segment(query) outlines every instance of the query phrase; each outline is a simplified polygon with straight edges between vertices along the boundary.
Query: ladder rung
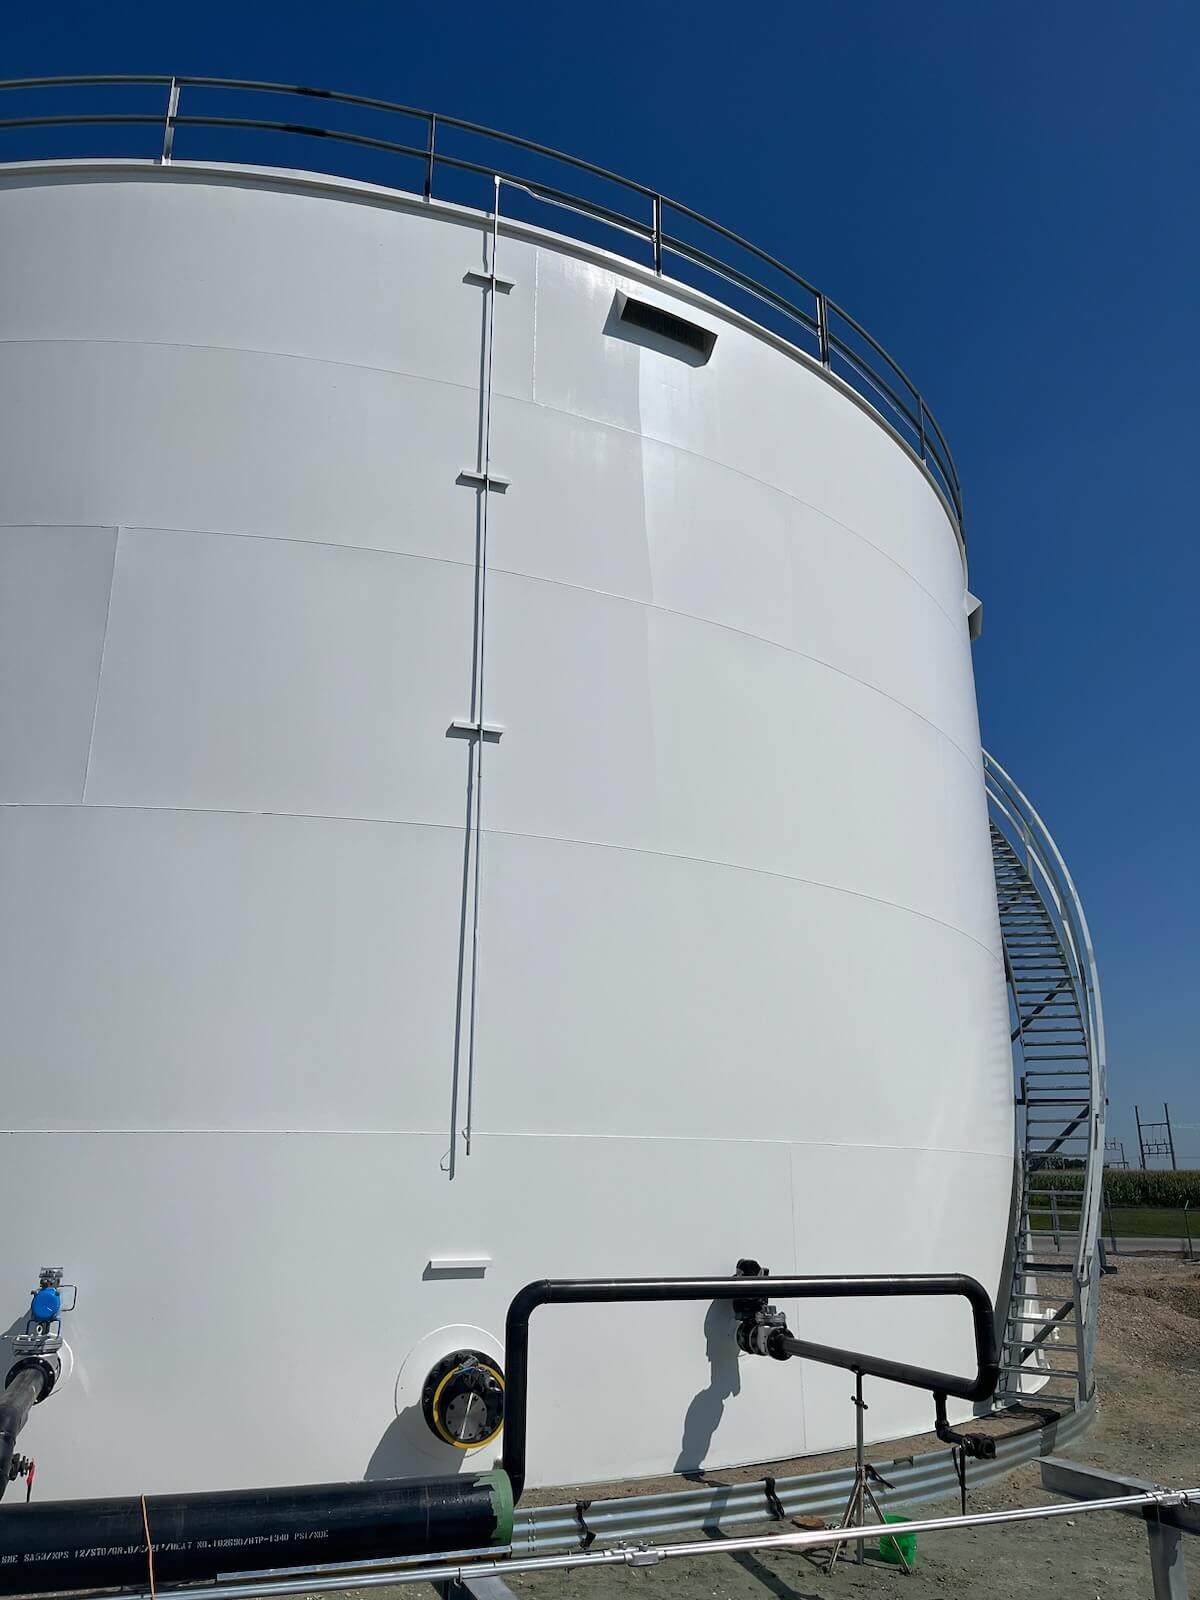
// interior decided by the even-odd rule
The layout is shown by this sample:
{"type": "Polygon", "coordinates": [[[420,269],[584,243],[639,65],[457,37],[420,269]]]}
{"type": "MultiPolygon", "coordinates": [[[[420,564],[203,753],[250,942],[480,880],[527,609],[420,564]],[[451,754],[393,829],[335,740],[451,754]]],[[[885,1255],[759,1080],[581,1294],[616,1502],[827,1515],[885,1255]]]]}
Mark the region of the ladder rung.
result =
{"type": "MultiPolygon", "coordinates": [[[[1064,1353],[1078,1353],[1079,1347],[1074,1344],[1064,1344],[1042,1340],[1033,1346],[1031,1352],[1038,1350],[1046,1349],[1064,1353]]],[[[1030,1344],[1030,1340],[1017,1338],[1005,1341],[1014,1348],[1030,1344]]]]}
{"type": "Polygon", "coordinates": [[[1048,1369],[1022,1364],[1017,1365],[1001,1363],[1000,1370],[1004,1372],[1012,1372],[1043,1377],[1069,1379],[1079,1374],[1068,1369],[1048,1369]]]}
{"type": "MultiPolygon", "coordinates": [[[[1073,1302],[1064,1302],[1052,1316],[1042,1316],[1029,1312],[1009,1312],[1004,1320],[1007,1326],[1026,1328],[1033,1326],[1039,1333],[1046,1324],[1072,1334],[1075,1330],[1073,1302]],[[1070,1312],[1064,1309],[1070,1305],[1070,1312]]],[[[1031,1343],[1030,1336],[1007,1333],[1001,1342],[1005,1344],[1026,1344],[1031,1343]]],[[[1053,1348],[1074,1351],[1078,1348],[1073,1344],[1055,1344],[1053,1348]]],[[[1041,1343],[1046,1342],[1043,1336],[1041,1343]]]]}

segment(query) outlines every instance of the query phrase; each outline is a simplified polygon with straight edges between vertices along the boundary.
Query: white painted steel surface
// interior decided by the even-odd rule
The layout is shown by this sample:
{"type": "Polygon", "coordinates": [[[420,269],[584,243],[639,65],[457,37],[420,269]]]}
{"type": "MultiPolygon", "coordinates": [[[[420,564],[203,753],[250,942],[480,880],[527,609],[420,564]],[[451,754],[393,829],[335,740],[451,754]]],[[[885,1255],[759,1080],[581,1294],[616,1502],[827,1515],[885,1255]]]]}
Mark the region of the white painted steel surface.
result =
{"type": "MultiPolygon", "coordinates": [[[[77,1369],[26,1432],[46,1495],[179,1490],[475,1466],[429,1437],[396,1379],[410,1351],[441,1327],[501,1334],[507,1299],[532,1276],[723,1272],[751,1253],[778,1271],[968,1271],[997,1291],[1013,1179],[1008,1030],[959,547],[942,502],[910,454],[813,364],[698,296],[529,227],[500,229],[490,464],[511,486],[489,496],[484,717],[505,729],[469,790],[476,743],[447,732],[471,707],[480,491],[456,480],[480,465],[489,290],[463,278],[488,264],[487,219],[353,185],[290,175],[100,163],[0,172],[0,851],[6,1220],[0,1251],[3,1325],[21,1326],[38,1266],[62,1262],[81,1295],[67,1328],[77,1369]],[[611,312],[622,289],[717,331],[703,367],[621,331],[611,312]],[[481,835],[473,1148],[464,1150],[476,822],[481,835]],[[460,1131],[453,1179],[446,1172],[453,1096],[460,1131]]],[[[548,1309],[532,1337],[531,1483],[578,1481],[790,1455],[845,1444],[853,1422],[845,1373],[736,1358],[725,1310],[548,1309]]],[[[801,1335],[967,1371],[972,1349],[966,1308],[916,1303],[789,1308],[801,1335]]],[[[869,1383],[871,1439],[929,1426],[926,1396],[869,1383]]]]}

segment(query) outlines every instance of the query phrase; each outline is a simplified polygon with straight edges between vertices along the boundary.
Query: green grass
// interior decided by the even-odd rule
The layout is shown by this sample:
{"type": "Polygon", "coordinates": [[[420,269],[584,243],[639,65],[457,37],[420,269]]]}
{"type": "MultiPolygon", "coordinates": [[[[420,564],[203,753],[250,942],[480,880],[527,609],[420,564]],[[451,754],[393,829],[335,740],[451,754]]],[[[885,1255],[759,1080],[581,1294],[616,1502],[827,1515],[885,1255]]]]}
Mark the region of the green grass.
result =
{"type": "MultiPolygon", "coordinates": [[[[1179,1208],[1136,1207],[1126,1208],[1113,1207],[1110,1213],[1107,1209],[1102,1216],[1102,1226],[1106,1236],[1111,1230],[1119,1237],[1158,1237],[1186,1239],[1184,1215],[1179,1208]]],[[[1200,1243],[1200,1214],[1189,1210],[1187,1221],[1194,1242],[1200,1243]]]]}
{"type": "MultiPolygon", "coordinates": [[[[1186,1239],[1185,1222],[1181,1208],[1139,1207],[1105,1207],[1101,1218],[1103,1234],[1107,1239],[1114,1231],[1117,1237],[1157,1237],[1186,1239]]],[[[1078,1210],[1060,1200],[1058,1210],[1059,1226],[1066,1231],[1076,1231],[1078,1224],[1078,1210]]],[[[1200,1250],[1200,1209],[1192,1208],[1187,1215],[1193,1240],[1200,1250]]],[[[1032,1220],[1034,1232],[1044,1233],[1051,1232],[1052,1218],[1048,1213],[1038,1213],[1032,1220]]]]}

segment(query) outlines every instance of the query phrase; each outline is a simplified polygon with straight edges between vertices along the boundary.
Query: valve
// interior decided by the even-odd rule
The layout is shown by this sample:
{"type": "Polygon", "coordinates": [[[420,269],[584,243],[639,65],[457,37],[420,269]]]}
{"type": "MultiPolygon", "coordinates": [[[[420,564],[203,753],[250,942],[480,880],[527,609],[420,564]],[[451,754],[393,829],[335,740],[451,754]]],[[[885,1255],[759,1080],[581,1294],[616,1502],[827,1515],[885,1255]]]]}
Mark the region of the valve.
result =
{"type": "Polygon", "coordinates": [[[10,1466],[8,1482],[14,1482],[19,1478],[23,1478],[26,1485],[26,1504],[31,1500],[33,1484],[36,1472],[36,1462],[33,1458],[15,1453],[10,1466]]]}
{"type": "Polygon", "coordinates": [[[22,1362],[39,1357],[48,1370],[53,1369],[46,1391],[52,1386],[59,1373],[57,1354],[63,1347],[62,1316],[74,1309],[77,1298],[76,1285],[63,1283],[64,1268],[46,1266],[39,1270],[37,1287],[31,1291],[30,1312],[23,1331],[11,1337],[11,1351],[22,1362]]]}
{"type": "Polygon", "coordinates": [[[46,1354],[58,1350],[62,1344],[61,1316],[75,1307],[77,1291],[74,1285],[63,1285],[64,1268],[43,1266],[39,1271],[37,1288],[31,1292],[30,1314],[24,1333],[16,1336],[13,1341],[14,1349],[23,1354],[46,1354]]]}
{"type": "Polygon", "coordinates": [[[48,1323],[57,1319],[62,1308],[62,1298],[58,1287],[48,1285],[38,1289],[32,1296],[31,1310],[34,1320],[44,1323],[48,1323]]]}
{"type": "MultiPolygon", "coordinates": [[[[749,1295],[732,1300],[732,1308],[738,1319],[736,1338],[739,1348],[746,1353],[786,1360],[790,1357],[787,1351],[782,1349],[776,1335],[787,1335],[786,1315],[768,1302],[765,1294],[749,1295]]],[[[749,1257],[738,1260],[735,1275],[749,1280],[769,1278],[769,1269],[749,1257]]]]}
{"type": "Polygon", "coordinates": [[[996,1456],[996,1436],[983,1433],[960,1431],[949,1424],[946,1412],[946,1396],[935,1391],[935,1433],[936,1437],[961,1452],[964,1459],[994,1460],[996,1456]]]}

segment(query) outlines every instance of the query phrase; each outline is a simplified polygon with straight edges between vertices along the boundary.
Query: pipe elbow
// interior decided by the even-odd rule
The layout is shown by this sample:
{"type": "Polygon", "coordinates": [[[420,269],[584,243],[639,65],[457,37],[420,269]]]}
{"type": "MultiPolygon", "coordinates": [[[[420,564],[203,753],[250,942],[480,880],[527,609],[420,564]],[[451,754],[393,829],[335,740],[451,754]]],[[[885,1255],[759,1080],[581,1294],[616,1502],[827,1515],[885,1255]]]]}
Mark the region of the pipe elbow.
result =
{"type": "Polygon", "coordinates": [[[519,1290],[510,1303],[507,1314],[507,1323],[510,1327],[527,1321],[530,1315],[537,1307],[550,1302],[553,1298],[554,1284],[550,1279],[533,1280],[519,1290]]]}

